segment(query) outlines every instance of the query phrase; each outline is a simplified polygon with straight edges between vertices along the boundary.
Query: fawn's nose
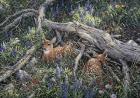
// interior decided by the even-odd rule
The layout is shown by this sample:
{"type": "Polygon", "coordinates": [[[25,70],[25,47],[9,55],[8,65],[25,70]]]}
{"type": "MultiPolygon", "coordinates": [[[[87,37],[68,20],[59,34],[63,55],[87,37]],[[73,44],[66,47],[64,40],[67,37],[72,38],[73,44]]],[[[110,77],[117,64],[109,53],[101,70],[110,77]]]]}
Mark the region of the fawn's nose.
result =
{"type": "Polygon", "coordinates": [[[49,49],[47,48],[42,48],[43,51],[49,51],[49,49]]]}

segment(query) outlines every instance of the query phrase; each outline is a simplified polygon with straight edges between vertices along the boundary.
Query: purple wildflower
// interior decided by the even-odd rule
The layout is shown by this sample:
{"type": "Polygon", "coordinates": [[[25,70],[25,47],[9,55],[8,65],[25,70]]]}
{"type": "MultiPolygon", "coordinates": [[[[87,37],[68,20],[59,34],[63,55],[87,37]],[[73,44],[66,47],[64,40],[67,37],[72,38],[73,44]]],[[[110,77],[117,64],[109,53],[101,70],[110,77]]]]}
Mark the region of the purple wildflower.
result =
{"type": "Polygon", "coordinates": [[[60,14],[59,13],[59,5],[57,3],[56,10],[56,15],[60,14]]]}
{"type": "Polygon", "coordinates": [[[0,52],[3,52],[5,49],[6,48],[0,47],[0,52]]]}
{"type": "Polygon", "coordinates": [[[62,93],[62,98],[68,98],[68,86],[65,82],[61,85],[62,93]]]}
{"type": "Polygon", "coordinates": [[[67,4],[67,10],[69,13],[72,9],[72,5],[71,4],[67,4]]]}
{"type": "Polygon", "coordinates": [[[83,12],[80,12],[80,18],[83,23],[84,20],[84,16],[83,12]]]}
{"type": "Polygon", "coordinates": [[[79,2],[78,6],[78,10],[80,10],[80,6],[81,7],[79,2]]]}
{"type": "Polygon", "coordinates": [[[60,12],[59,9],[59,5],[57,3],[56,8],[55,6],[52,10],[52,17],[56,18],[57,17],[58,17],[60,12]]]}
{"type": "Polygon", "coordinates": [[[64,0],[61,0],[61,4],[63,8],[64,5],[64,0]]]}
{"type": "Polygon", "coordinates": [[[5,42],[3,42],[1,46],[1,48],[2,46],[5,50],[7,46],[5,42]]]}
{"type": "Polygon", "coordinates": [[[61,77],[61,70],[59,66],[57,64],[56,69],[56,76],[59,80],[61,77]]]}
{"type": "Polygon", "coordinates": [[[32,80],[32,78],[26,71],[22,70],[18,70],[16,73],[16,76],[18,80],[21,80],[19,81],[23,83],[28,82],[32,80]]]}
{"type": "Polygon", "coordinates": [[[27,41],[26,43],[25,41],[25,45],[28,49],[29,48],[33,46],[33,43],[29,41],[27,41]]]}
{"type": "Polygon", "coordinates": [[[63,84],[61,85],[62,93],[62,98],[68,98],[68,81],[67,76],[65,76],[65,80],[63,84]]]}
{"type": "Polygon", "coordinates": [[[96,98],[96,96],[95,92],[91,89],[87,89],[86,93],[85,98],[96,98]]]}
{"type": "Polygon", "coordinates": [[[87,11],[92,12],[93,6],[94,5],[90,4],[89,0],[88,0],[86,4],[85,5],[85,11],[87,11]]]}
{"type": "Polygon", "coordinates": [[[52,16],[53,17],[55,18],[56,16],[56,8],[53,7],[51,10],[52,16]]]}
{"type": "Polygon", "coordinates": [[[74,92],[77,92],[82,86],[82,80],[75,79],[73,86],[74,92]]]}
{"type": "Polygon", "coordinates": [[[110,98],[117,98],[117,95],[116,94],[112,94],[111,93],[110,98]]]}
{"type": "Polygon", "coordinates": [[[14,49],[11,53],[11,56],[16,57],[16,51],[14,49]]]}
{"type": "Polygon", "coordinates": [[[6,37],[10,38],[11,36],[12,38],[13,34],[12,32],[6,32],[5,35],[6,33],[6,37]]]}
{"type": "Polygon", "coordinates": [[[52,87],[52,83],[48,82],[47,87],[48,85],[48,89],[51,89],[52,87]]]}

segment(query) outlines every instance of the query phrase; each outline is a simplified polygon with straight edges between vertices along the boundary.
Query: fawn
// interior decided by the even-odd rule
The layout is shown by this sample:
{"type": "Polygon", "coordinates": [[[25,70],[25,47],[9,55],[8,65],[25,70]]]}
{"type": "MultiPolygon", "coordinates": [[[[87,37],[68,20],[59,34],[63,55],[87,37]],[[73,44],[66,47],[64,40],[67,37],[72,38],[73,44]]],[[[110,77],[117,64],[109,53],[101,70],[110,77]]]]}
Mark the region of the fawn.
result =
{"type": "Polygon", "coordinates": [[[72,53],[73,49],[71,45],[67,45],[61,46],[53,47],[54,40],[52,39],[51,41],[46,39],[45,40],[43,43],[43,53],[42,57],[43,61],[45,61],[47,63],[52,62],[58,60],[60,60],[63,56],[68,55],[72,53]]]}
{"type": "Polygon", "coordinates": [[[103,65],[106,63],[106,59],[107,55],[105,50],[102,54],[99,54],[95,57],[97,58],[90,58],[87,62],[84,67],[85,73],[88,75],[94,75],[94,76],[102,78],[103,71],[102,66],[103,65]]]}

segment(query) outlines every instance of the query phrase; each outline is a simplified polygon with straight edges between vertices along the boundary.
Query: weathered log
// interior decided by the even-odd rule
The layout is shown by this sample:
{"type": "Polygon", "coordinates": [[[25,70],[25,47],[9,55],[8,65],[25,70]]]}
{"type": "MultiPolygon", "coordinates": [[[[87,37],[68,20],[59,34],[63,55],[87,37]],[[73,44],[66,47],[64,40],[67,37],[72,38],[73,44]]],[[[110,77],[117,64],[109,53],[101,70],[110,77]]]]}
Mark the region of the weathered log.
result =
{"type": "Polygon", "coordinates": [[[119,59],[120,59],[124,60],[128,62],[133,62],[140,63],[140,46],[133,46],[118,40],[112,37],[111,36],[111,35],[102,30],[94,28],[95,27],[90,27],[86,25],[81,24],[77,22],[60,23],[54,22],[47,20],[45,20],[43,24],[42,25],[42,26],[46,26],[52,29],[59,30],[59,31],[63,31],[71,33],[78,34],[78,36],[90,42],[94,48],[96,48],[97,51],[100,51],[107,50],[108,57],[112,58],[113,59],[118,61],[119,63],[119,59]]]}

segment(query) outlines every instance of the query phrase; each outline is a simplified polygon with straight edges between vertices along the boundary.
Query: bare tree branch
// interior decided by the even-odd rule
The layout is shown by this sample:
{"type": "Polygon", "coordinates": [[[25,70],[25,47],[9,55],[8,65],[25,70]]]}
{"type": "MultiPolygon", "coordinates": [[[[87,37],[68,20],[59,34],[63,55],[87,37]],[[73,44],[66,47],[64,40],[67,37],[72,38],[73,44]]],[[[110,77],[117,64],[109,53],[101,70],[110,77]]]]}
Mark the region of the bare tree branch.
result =
{"type": "Polygon", "coordinates": [[[26,52],[25,56],[14,65],[13,69],[7,71],[2,75],[0,77],[0,82],[4,81],[6,79],[12,75],[14,73],[23,67],[28,61],[32,55],[35,51],[35,47],[33,47],[35,46],[31,47],[31,49],[30,49],[26,52]]]}
{"type": "Polygon", "coordinates": [[[128,98],[128,93],[130,90],[130,78],[128,64],[127,66],[126,62],[120,59],[120,63],[121,62],[123,66],[122,70],[123,70],[124,77],[123,82],[125,94],[125,98],[128,98]]]}
{"type": "Polygon", "coordinates": [[[23,14],[31,12],[35,14],[39,13],[35,10],[33,9],[25,9],[23,10],[18,12],[13,15],[10,16],[5,19],[7,20],[5,20],[0,24],[0,28],[5,26],[6,25],[12,20],[23,14]]]}
{"type": "Polygon", "coordinates": [[[36,16],[37,15],[31,12],[23,14],[17,18],[11,23],[4,27],[2,32],[4,32],[8,31],[12,28],[16,26],[21,20],[23,18],[32,16],[36,16]]]}
{"type": "Polygon", "coordinates": [[[75,65],[73,70],[74,76],[75,77],[76,77],[76,73],[78,66],[79,61],[81,58],[83,54],[85,49],[85,45],[82,45],[81,43],[81,50],[79,54],[76,58],[75,61],[75,65]]]}

